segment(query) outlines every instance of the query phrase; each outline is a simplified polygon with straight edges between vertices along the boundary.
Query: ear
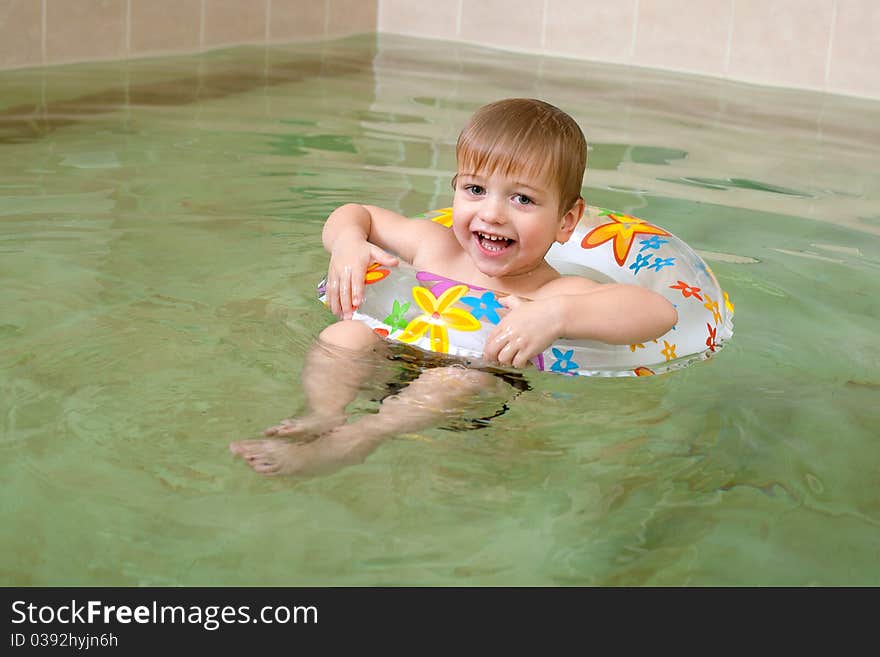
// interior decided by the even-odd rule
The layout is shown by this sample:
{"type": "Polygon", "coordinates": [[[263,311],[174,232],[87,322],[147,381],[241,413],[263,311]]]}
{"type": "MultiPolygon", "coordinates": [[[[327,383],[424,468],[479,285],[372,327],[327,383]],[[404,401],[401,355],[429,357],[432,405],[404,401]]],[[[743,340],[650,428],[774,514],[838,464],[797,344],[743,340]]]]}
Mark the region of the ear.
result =
{"type": "Polygon", "coordinates": [[[568,241],[583,216],[585,209],[585,204],[583,198],[578,198],[571,208],[562,216],[555,240],[560,243],[564,243],[568,241]]]}

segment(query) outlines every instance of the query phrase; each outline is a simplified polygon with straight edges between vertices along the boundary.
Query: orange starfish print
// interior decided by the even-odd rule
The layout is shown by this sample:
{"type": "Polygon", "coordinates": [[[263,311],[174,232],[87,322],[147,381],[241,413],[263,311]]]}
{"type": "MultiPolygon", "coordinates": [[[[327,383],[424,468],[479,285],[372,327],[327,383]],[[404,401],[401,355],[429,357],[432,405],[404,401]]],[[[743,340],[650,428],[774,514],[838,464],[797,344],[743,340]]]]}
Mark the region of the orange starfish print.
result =
{"type": "Polygon", "coordinates": [[[584,237],[581,243],[582,248],[587,249],[596,247],[606,242],[613,240],[614,255],[619,266],[624,266],[636,235],[658,235],[669,236],[668,232],[631,215],[612,213],[606,215],[613,221],[594,228],[584,237]]]}

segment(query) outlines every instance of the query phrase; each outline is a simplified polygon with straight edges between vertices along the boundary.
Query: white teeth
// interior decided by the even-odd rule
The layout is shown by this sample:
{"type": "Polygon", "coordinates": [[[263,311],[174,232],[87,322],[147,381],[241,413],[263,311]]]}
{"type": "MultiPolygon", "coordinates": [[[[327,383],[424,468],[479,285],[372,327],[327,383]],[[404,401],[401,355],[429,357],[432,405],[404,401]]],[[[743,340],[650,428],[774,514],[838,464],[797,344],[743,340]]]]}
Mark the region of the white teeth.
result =
{"type": "Polygon", "coordinates": [[[500,252],[506,249],[513,240],[500,236],[488,234],[478,231],[476,233],[481,242],[483,248],[488,251],[500,252]]]}

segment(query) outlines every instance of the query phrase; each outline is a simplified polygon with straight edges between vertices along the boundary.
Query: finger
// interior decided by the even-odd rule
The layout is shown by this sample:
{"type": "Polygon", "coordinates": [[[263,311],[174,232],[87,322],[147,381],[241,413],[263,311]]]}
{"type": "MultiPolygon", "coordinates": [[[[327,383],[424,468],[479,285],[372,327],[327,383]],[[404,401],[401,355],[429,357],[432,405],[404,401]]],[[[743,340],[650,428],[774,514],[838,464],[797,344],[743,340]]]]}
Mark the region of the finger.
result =
{"type": "Polygon", "coordinates": [[[364,295],[365,280],[365,276],[356,276],[352,278],[351,285],[351,307],[355,310],[362,304],[364,295]]]}
{"type": "Polygon", "coordinates": [[[349,280],[349,293],[345,300],[348,305],[348,319],[352,318],[354,312],[359,304],[355,303],[356,294],[355,290],[361,285],[364,279],[364,275],[358,275],[353,272],[349,280]]]}
{"type": "Polygon", "coordinates": [[[514,367],[518,369],[522,369],[528,366],[530,362],[530,355],[528,351],[524,349],[520,349],[514,358],[512,363],[514,367]]]}
{"type": "Polygon", "coordinates": [[[515,354],[515,350],[512,344],[508,342],[501,349],[498,353],[497,358],[497,362],[504,365],[508,365],[512,364],[513,358],[515,354]]]}
{"type": "Polygon", "coordinates": [[[486,340],[484,346],[484,351],[483,355],[484,359],[493,362],[497,362],[498,353],[504,345],[504,341],[501,339],[497,327],[490,334],[486,340]]]}
{"type": "Polygon", "coordinates": [[[343,312],[342,308],[341,289],[341,278],[337,276],[334,281],[333,302],[334,305],[333,310],[334,314],[337,318],[342,319],[343,312]]]}
{"type": "Polygon", "coordinates": [[[498,298],[498,302],[506,308],[511,310],[522,305],[522,299],[515,295],[511,294],[498,298]]]}
{"type": "Polygon", "coordinates": [[[328,276],[327,291],[327,295],[326,297],[328,306],[331,312],[337,317],[339,317],[339,304],[338,289],[339,285],[337,276],[331,272],[328,276]]]}
{"type": "Polygon", "coordinates": [[[340,279],[339,284],[339,291],[340,309],[344,319],[350,319],[351,315],[351,267],[346,266],[340,279]]]}
{"type": "Polygon", "coordinates": [[[373,246],[371,249],[371,258],[375,261],[383,265],[390,266],[396,266],[399,262],[398,258],[377,247],[373,246]]]}

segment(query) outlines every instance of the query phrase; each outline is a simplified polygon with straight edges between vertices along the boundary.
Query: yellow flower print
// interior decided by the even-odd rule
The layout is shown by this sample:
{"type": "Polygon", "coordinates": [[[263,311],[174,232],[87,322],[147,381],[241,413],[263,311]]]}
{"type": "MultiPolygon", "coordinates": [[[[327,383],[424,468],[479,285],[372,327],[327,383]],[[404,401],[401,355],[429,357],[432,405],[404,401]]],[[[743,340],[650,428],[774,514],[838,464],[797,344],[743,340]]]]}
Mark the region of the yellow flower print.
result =
{"type": "Polygon", "coordinates": [[[712,299],[708,293],[705,293],[706,301],[703,306],[713,314],[713,318],[716,325],[721,321],[721,315],[719,309],[718,302],[712,299]]]}
{"type": "Polygon", "coordinates": [[[431,220],[448,228],[452,226],[453,220],[453,208],[449,207],[435,210],[436,216],[431,217],[431,220]]]}
{"type": "Polygon", "coordinates": [[[727,292],[723,292],[724,301],[726,309],[732,314],[734,311],[735,307],[732,301],[731,301],[727,292]]]}
{"type": "Polygon", "coordinates": [[[670,344],[664,339],[664,349],[660,351],[665,357],[667,362],[676,358],[677,357],[675,352],[676,346],[675,344],[670,344]]]}
{"type": "Polygon", "coordinates": [[[419,286],[412,288],[413,299],[424,313],[410,321],[402,333],[397,339],[406,343],[414,343],[428,332],[431,352],[448,353],[449,344],[448,329],[463,331],[474,331],[479,329],[481,324],[472,314],[464,310],[452,307],[467,293],[469,288],[465,285],[455,285],[445,290],[438,299],[429,289],[419,286]]]}

